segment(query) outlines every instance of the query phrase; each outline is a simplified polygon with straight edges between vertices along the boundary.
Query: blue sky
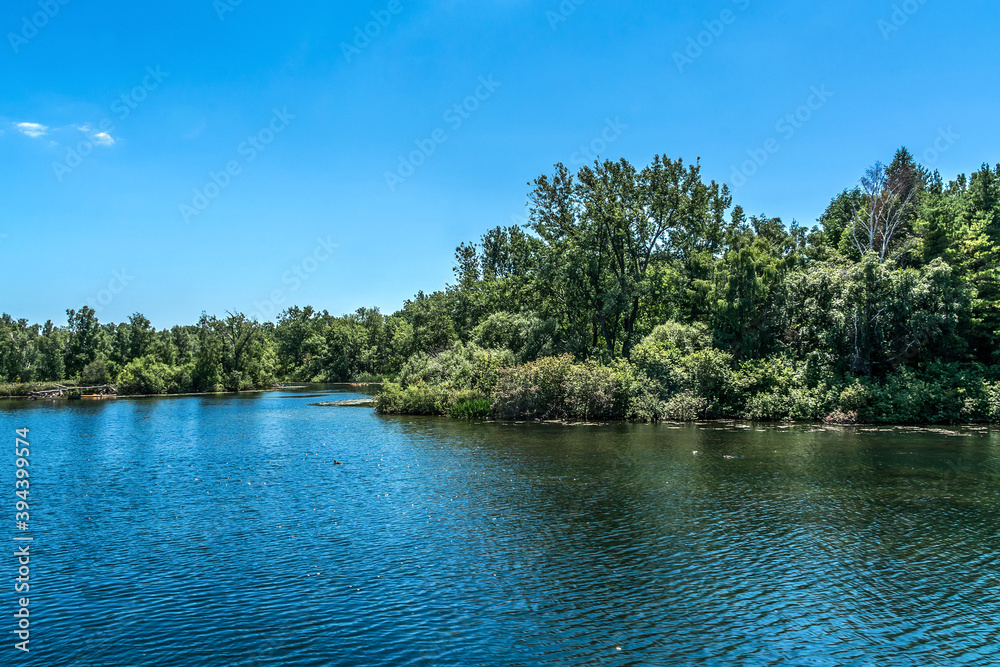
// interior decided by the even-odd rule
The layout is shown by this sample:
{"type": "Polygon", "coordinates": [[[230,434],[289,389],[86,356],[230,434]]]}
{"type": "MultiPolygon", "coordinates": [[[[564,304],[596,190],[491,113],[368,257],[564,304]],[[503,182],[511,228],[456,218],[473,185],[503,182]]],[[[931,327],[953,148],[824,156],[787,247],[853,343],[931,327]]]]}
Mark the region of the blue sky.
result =
{"type": "Polygon", "coordinates": [[[902,144],[947,178],[1000,160],[998,6],[993,2],[851,0],[837,3],[737,0],[686,3],[504,0],[384,1],[344,3],[184,0],[168,4],[70,0],[9,0],[0,11],[0,253],[5,271],[0,311],[35,321],[65,322],[64,310],[91,303],[102,321],[119,321],[140,310],[158,327],[195,322],[201,311],[242,310],[268,320],[285,306],[310,304],[337,314],[374,304],[391,313],[418,290],[439,290],[450,280],[454,246],[525,215],[528,182],[560,161],[575,169],[594,155],[644,164],[657,154],[701,160],[706,178],[734,184],[734,200],[749,210],[812,226],[831,198],[902,144]]]}

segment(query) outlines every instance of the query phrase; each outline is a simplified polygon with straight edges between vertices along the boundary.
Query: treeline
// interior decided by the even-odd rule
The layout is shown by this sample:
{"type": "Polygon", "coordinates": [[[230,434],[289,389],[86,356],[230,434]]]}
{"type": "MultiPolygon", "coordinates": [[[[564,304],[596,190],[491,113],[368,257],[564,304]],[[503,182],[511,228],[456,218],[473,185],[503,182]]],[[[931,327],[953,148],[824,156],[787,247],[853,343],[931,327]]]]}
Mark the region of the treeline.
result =
{"type": "Polygon", "coordinates": [[[434,351],[450,340],[450,326],[442,338],[440,318],[445,312],[427,305],[429,299],[421,295],[395,315],[385,316],[376,309],[362,309],[339,318],[310,307],[292,307],[281,313],[276,323],[258,321],[238,312],[219,317],[203,314],[197,324],[158,330],[139,312],[122,323],[100,323],[93,308],[67,311],[67,324],[59,326],[50,321],[41,326],[6,314],[0,316],[0,384],[0,394],[24,394],[39,384],[68,381],[93,385],[116,384],[120,393],[143,394],[237,391],[270,387],[278,380],[318,382],[379,381],[384,373],[397,373],[407,359],[420,350],[434,351]]]}
{"type": "Polygon", "coordinates": [[[422,299],[426,311],[441,310],[438,344],[410,358],[380,398],[382,411],[492,415],[504,418],[623,418],[639,420],[721,418],[902,422],[996,421],[1000,414],[1000,272],[1000,164],[947,182],[917,164],[909,152],[900,148],[889,166],[873,165],[856,186],[836,195],[813,229],[763,215],[749,216],[733,202],[726,186],[702,181],[699,166],[658,157],[640,170],[625,161],[596,163],[573,174],[561,165],[533,182],[530,224],[491,230],[479,242],[458,247],[455,286],[422,299]]]}
{"type": "Polygon", "coordinates": [[[270,386],[274,381],[277,364],[270,326],[253,321],[241,313],[229,314],[224,319],[203,315],[197,325],[155,330],[145,316],[136,313],[125,324],[101,324],[92,308],[85,306],[79,310],[67,310],[67,325],[58,327],[49,321],[43,326],[30,324],[25,320],[15,320],[5,314],[0,317],[0,381],[20,384],[21,393],[44,382],[69,381],[92,385],[117,384],[120,393],[143,394],[232,391],[270,386]]]}
{"type": "Polygon", "coordinates": [[[456,250],[455,282],[439,292],[419,293],[392,316],[367,308],[339,318],[310,307],[287,309],[275,323],[257,323],[238,313],[219,318],[204,316],[197,325],[155,331],[140,314],[119,325],[99,324],[92,310],[69,311],[66,326],[32,325],[4,316],[0,324],[0,378],[13,383],[74,377],[91,382],[108,380],[140,392],[234,390],[265,386],[277,379],[323,382],[390,379],[380,398],[381,411],[511,418],[685,419],[723,417],[778,420],[827,418],[842,421],[987,421],[1000,415],[995,381],[1000,378],[1000,164],[946,182],[900,149],[890,164],[871,167],[857,185],[838,194],[811,230],[764,215],[749,216],[733,202],[727,186],[702,180],[700,167],[659,156],[640,170],[625,161],[596,163],[572,173],[561,165],[533,182],[529,224],[495,229],[456,250]]]}

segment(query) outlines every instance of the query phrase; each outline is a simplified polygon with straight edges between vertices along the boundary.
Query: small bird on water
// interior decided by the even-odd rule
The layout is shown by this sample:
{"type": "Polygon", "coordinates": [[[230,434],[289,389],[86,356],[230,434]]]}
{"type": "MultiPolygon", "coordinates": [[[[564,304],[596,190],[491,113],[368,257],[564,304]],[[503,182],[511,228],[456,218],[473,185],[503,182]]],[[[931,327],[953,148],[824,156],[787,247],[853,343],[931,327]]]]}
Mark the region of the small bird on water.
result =
{"type": "Polygon", "coordinates": [[[343,463],[339,461],[335,460],[333,461],[334,465],[343,465],[343,463]]]}

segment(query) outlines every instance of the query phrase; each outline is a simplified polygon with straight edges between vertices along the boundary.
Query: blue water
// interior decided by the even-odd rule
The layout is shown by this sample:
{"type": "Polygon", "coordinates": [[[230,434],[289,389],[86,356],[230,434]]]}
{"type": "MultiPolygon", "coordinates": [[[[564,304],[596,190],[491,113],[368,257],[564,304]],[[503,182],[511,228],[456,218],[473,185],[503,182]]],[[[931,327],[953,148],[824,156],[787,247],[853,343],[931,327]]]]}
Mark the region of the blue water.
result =
{"type": "Polygon", "coordinates": [[[440,418],[382,418],[369,409],[308,406],[321,398],[292,391],[244,396],[0,404],[0,433],[10,441],[0,477],[7,505],[0,574],[3,580],[0,665],[365,665],[1000,665],[1000,435],[984,429],[933,430],[750,426],[737,424],[581,426],[465,423],[440,418]],[[31,535],[30,654],[15,651],[14,535],[31,535]],[[30,427],[30,531],[21,534],[14,526],[14,428],[30,427]]]}

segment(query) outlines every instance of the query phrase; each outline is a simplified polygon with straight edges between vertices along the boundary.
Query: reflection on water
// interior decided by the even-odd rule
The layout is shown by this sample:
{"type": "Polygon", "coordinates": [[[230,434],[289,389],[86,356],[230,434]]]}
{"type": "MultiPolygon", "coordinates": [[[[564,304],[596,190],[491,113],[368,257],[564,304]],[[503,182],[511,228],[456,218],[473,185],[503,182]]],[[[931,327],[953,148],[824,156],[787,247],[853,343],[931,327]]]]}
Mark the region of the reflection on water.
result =
{"type": "Polygon", "coordinates": [[[32,654],[20,664],[55,665],[640,665],[985,665],[999,652],[997,436],[986,429],[939,430],[748,426],[743,424],[578,426],[468,423],[442,419],[377,417],[370,409],[308,407],[316,389],[259,395],[69,403],[4,403],[0,409],[4,428],[31,427],[33,531],[32,654]]]}

